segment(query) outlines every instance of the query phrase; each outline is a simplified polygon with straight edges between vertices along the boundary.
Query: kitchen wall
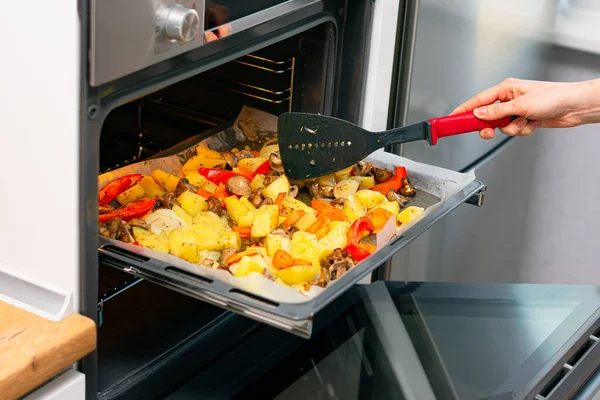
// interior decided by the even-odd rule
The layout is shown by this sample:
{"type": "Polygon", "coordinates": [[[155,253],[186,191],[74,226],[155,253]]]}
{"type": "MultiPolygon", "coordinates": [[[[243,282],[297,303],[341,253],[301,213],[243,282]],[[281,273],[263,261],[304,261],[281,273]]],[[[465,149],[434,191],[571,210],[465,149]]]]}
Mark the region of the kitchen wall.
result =
{"type": "MultiPolygon", "coordinates": [[[[465,204],[395,257],[392,268],[392,280],[429,281],[560,283],[600,284],[598,245],[600,218],[596,205],[600,192],[600,158],[596,155],[600,144],[600,124],[562,130],[540,130],[531,137],[514,139],[501,153],[476,170],[477,178],[489,185],[484,207],[480,209],[465,204]]],[[[503,2],[502,11],[484,1],[472,1],[458,14],[473,17],[447,23],[452,14],[431,0],[422,0],[416,51],[409,120],[426,115],[433,116],[451,111],[450,104],[463,102],[468,97],[508,76],[559,81],[575,81],[600,77],[600,23],[590,24],[587,17],[595,3],[588,0],[557,1],[557,8],[552,10],[554,21],[540,20],[529,28],[538,32],[533,37],[523,33],[515,18],[507,18],[513,5],[503,2]],[[471,59],[447,58],[442,69],[432,63],[428,50],[451,46],[460,50],[461,45],[453,44],[451,38],[460,39],[466,30],[477,34],[478,47],[469,47],[475,40],[462,41],[462,49],[471,48],[471,59]],[[446,77],[443,86],[431,85],[449,69],[455,70],[453,83],[446,77]],[[430,34],[432,27],[439,28],[446,25],[445,30],[430,34]],[[595,32],[596,41],[589,37],[590,32],[595,32]],[[458,66],[469,63],[462,71],[458,66]],[[465,95],[465,84],[471,92],[465,95]],[[558,46],[554,42],[577,49],[558,46]]],[[[406,157],[456,169],[473,155],[478,144],[467,143],[452,143],[446,151],[442,142],[436,149],[407,147],[406,157]]],[[[548,12],[547,3],[537,1],[519,9],[521,13],[548,12]]],[[[453,5],[461,8],[464,2],[453,5]]]]}

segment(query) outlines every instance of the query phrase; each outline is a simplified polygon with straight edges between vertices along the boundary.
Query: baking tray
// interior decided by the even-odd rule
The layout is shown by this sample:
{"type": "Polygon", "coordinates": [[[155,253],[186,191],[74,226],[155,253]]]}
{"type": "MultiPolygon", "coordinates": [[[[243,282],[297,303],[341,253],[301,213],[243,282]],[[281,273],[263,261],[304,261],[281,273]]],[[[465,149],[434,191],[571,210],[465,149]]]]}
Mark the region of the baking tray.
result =
{"type": "MultiPolygon", "coordinates": [[[[486,186],[475,179],[474,173],[464,174],[412,161],[396,155],[379,151],[366,158],[377,166],[390,168],[396,165],[404,166],[418,194],[410,203],[427,209],[419,217],[397,230],[392,219],[377,237],[377,251],[351,269],[324,289],[314,286],[307,298],[295,289],[286,287],[259,276],[235,278],[226,271],[204,268],[167,254],[99,236],[99,257],[101,263],[174,290],[305,338],[311,337],[313,316],[349,288],[378,267],[462,203],[481,205],[486,186]]],[[[273,128],[276,124],[276,117],[245,107],[232,126],[201,142],[219,150],[231,145],[230,140],[242,142],[246,139],[265,138],[274,133],[273,128]],[[251,126],[251,132],[241,128],[251,126]],[[251,120],[252,124],[239,123],[251,120]]],[[[195,153],[194,147],[204,136],[198,136],[195,145],[192,140],[186,142],[187,148],[178,147],[171,150],[174,155],[131,165],[100,178],[100,184],[135,170],[147,174],[158,165],[168,172],[175,172],[181,162],[195,153]]]]}

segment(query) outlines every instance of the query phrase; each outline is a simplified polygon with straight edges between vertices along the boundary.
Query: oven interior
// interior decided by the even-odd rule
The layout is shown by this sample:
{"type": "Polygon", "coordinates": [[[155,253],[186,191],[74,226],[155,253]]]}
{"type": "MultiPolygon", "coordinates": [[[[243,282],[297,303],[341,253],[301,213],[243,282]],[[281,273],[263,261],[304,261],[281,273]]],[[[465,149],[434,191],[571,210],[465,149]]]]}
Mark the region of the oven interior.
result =
{"type": "MultiPolygon", "coordinates": [[[[104,121],[99,144],[101,173],[152,157],[192,137],[209,136],[232,123],[244,104],[277,115],[288,110],[331,114],[335,64],[335,28],[331,23],[325,23],[304,32],[122,105],[112,110],[104,121]]],[[[260,324],[132,276],[107,265],[107,261],[100,258],[98,300],[99,319],[98,342],[98,397],[103,399],[124,398],[163,398],[174,388],[184,383],[261,328],[260,324]]]]}

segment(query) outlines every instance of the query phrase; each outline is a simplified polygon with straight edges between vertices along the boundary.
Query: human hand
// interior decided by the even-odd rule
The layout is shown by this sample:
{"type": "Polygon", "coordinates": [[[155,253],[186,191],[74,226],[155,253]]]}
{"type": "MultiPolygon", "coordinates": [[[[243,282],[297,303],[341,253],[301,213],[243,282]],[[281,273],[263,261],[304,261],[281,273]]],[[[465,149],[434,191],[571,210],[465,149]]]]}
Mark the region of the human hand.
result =
{"type": "MultiPolygon", "coordinates": [[[[539,127],[552,128],[560,128],[571,127],[590,122],[600,122],[600,80],[570,83],[562,83],[522,80],[510,78],[497,85],[483,91],[455,109],[452,114],[465,112],[473,110],[475,117],[485,120],[494,120],[509,116],[519,116],[500,130],[508,136],[529,136],[539,127]]],[[[495,136],[493,128],[486,128],[479,132],[482,139],[490,139],[495,136]]]]}
{"type": "Polygon", "coordinates": [[[231,34],[231,26],[229,23],[229,10],[228,8],[212,2],[208,1],[206,5],[205,24],[205,39],[207,43],[211,42],[231,34]],[[212,29],[216,27],[219,28],[212,29]]]}

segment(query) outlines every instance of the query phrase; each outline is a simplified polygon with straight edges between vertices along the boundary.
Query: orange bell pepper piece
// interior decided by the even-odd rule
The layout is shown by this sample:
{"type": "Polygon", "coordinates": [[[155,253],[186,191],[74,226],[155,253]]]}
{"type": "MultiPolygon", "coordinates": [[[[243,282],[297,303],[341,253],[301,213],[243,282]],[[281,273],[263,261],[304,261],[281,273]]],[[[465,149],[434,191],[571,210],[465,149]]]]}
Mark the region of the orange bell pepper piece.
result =
{"type": "Polygon", "coordinates": [[[242,227],[234,226],[233,225],[232,230],[239,233],[241,238],[244,239],[249,239],[251,236],[251,227],[242,227]]]}
{"type": "Polygon", "coordinates": [[[325,212],[331,211],[335,209],[329,202],[321,200],[315,199],[314,198],[311,202],[311,207],[316,210],[317,210],[318,214],[325,212]]]}
{"type": "Polygon", "coordinates": [[[283,269],[288,268],[294,265],[294,260],[290,254],[283,250],[277,250],[274,255],[272,264],[275,269],[279,270],[283,269]]]}
{"type": "Polygon", "coordinates": [[[384,227],[387,222],[393,215],[390,211],[380,208],[379,209],[375,209],[366,214],[366,217],[370,219],[374,226],[373,233],[378,233],[384,227]]]}
{"type": "Polygon", "coordinates": [[[260,254],[259,250],[254,249],[250,248],[249,249],[234,254],[227,258],[224,262],[224,263],[226,267],[230,265],[240,261],[244,256],[249,256],[249,257],[260,254]]]}
{"type": "Polygon", "coordinates": [[[284,198],[286,194],[285,192],[280,192],[282,193],[279,193],[274,202],[275,205],[280,205],[284,198]]]}
{"type": "Polygon", "coordinates": [[[289,229],[289,228],[302,218],[306,213],[305,211],[301,210],[295,210],[290,214],[289,214],[285,221],[283,223],[284,226],[289,229]]]}

